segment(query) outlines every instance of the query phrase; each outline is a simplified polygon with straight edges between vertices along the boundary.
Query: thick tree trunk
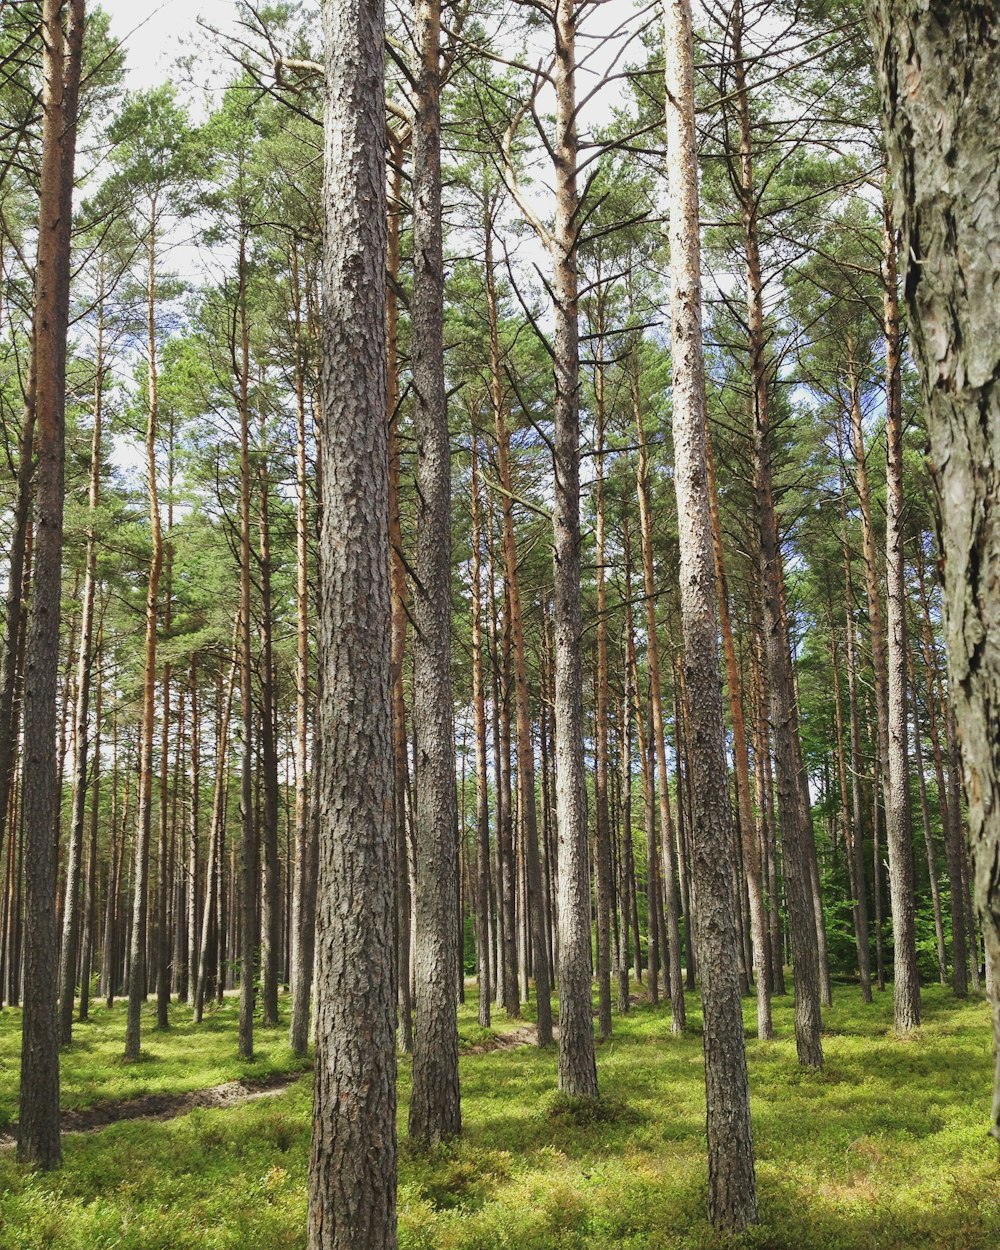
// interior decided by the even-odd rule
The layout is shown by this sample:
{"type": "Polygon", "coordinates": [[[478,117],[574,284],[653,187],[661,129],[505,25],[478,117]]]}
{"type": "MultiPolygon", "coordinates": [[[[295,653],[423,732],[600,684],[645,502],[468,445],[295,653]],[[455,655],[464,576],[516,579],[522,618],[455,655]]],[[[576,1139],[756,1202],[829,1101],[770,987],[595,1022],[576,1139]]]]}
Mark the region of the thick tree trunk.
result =
{"type": "MultiPolygon", "coordinates": [[[[992,1],[945,4],[940,0],[868,0],[895,188],[894,202],[902,234],[903,284],[910,312],[914,346],[928,406],[932,469],[939,499],[944,570],[944,614],[950,673],[949,689],[961,735],[977,901],[994,988],[1000,980],[1000,740],[996,732],[996,710],[1000,703],[1000,598],[995,591],[1000,571],[1000,542],[995,503],[999,465],[996,428],[1000,417],[1000,345],[996,333],[997,248],[1000,244],[1000,172],[994,147],[1000,123],[998,8],[992,1]]],[[[1000,998],[993,998],[997,1072],[993,1112],[993,1134],[1000,1138],[1000,998]]]]}
{"type": "Polygon", "coordinates": [[[718,619],[709,500],[706,397],[702,339],[700,249],[693,57],[690,0],[664,0],[667,156],[670,191],[671,325],[673,376],[673,431],[680,556],[679,575],[686,686],[690,692],[691,764],[694,774],[693,866],[698,908],[697,936],[703,1007],[709,1177],[708,1215],[715,1228],[739,1230],[758,1219],[742,1009],[736,970],[735,901],[729,865],[735,845],[725,755],[725,732],[718,648],[718,619]]]}
{"type": "Polygon", "coordinates": [[[25,672],[23,802],[25,829],[24,979],[18,1155],[20,1161],[51,1169],[60,1162],[58,984],[58,932],[55,912],[59,802],[55,748],[64,504],[66,361],[69,308],[71,223],[78,97],[84,30],[84,0],[45,0],[42,11],[43,73],[42,159],[39,188],[39,224],[34,303],[35,398],[38,464],[34,582],[29,610],[25,672]]]}
{"type": "Polygon", "coordinates": [[[320,685],[319,792],[320,847],[317,916],[317,1042],[313,1133],[309,1185],[309,1250],[394,1250],[396,1243],[396,958],[393,946],[396,847],[393,772],[385,310],[384,15],[381,0],[323,0],[326,75],[321,435],[323,458],[317,665],[320,685]]]}
{"type": "Polygon", "coordinates": [[[457,1000],[455,983],[457,874],[456,809],[451,663],[451,471],[443,344],[444,282],[442,243],[440,147],[440,0],[416,0],[417,106],[413,132],[414,288],[411,306],[418,509],[414,619],[414,701],[416,809],[416,888],[414,898],[414,974],[415,982],[413,1084],[409,1113],[409,1133],[417,1141],[435,1144],[461,1131],[458,1061],[457,1000]]]}

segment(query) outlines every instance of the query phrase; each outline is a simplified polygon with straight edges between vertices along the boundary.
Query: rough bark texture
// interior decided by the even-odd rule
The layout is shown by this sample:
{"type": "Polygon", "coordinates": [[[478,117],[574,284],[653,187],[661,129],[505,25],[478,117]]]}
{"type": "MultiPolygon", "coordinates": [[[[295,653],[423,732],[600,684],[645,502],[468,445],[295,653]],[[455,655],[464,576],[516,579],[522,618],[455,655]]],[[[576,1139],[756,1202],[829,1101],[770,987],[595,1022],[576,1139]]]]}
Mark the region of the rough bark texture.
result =
{"type": "Polygon", "coordinates": [[[318,807],[320,834],[317,921],[317,1043],[308,1221],[310,1250],[393,1250],[396,1245],[396,1168],[395,953],[392,942],[395,895],[395,842],[392,742],[385,319],[386,247],[383,80],[384,15],[381,0],[324,0],[325,67],[324,302],[321,351],[323,456],[318,668],[321,686],[318,807]]]}
{"type": "Polygon", "coordinates": [[[693,867],[698,904],[697,941],[703,1005],[709,1175],[708,1215],[716,1228],[738,1230],[758,1220],[747,1071],[737,961],[736,904],[729,864],[735,846],[725,754],[725,733],[718,645],[718,612],[708,492],[706,399],[702,338],[700,246],[691,12],[688,0],[664,0],[664,32],[668,177],[670,185],[671,333],[673,371],[673,428],[680,557],[679,573],[686,687],[690,694],[690,763],[694,773],[693,867]]]}
{"type": "Polygon", "coordinates": [[[554,451],[554,653],[556,744],[556,817],[558,841],[558,945],[560,1012],[559,1088],[572,1096],[596,1098],[598,1091],[592,1011],[591,924],[587,808],[583,731],[580,573],[581,569],[579,428],[580,406],[578,284],[576,244],[578,203],[575,71],[576,0],[557,0],[554,8],[556,111],[554,154],[556,203],[552,251],[553,269],[555,408],[554,451]]]}
{"type": "Polygon", "coordinates": [[[415,36],[419,59],[413,138],[414,291],[411,306],[418,506],[414,608],[414,700],[416,812],[416,875],[414,901],[414,1053],[409,1125],[411,1138],[435,1144],[461,1131],[458,1065],[457,998],[455,981],[456,947],[457,856],[453,710],[451,679],[451,482],[443,339],[444,283],[442,244],[440,144],[440,0],[417,0],[415,36]]]}
{"type": "MultiPolygon", "coordinates": [[[[1000,287],[1000,171],[995,140],[1000,128],[1000,5],[994,2],[946,3],[940,0],[869,0],[869,5],[904,262],[903,286],[912,321],[913,341],[928,407],[932,470],[938,494],[944,564],[944,608],[951,695],[961,735],[976,897],[995,988],[1000,978],[1000,738],[995,730],[1000,709],[1000,534],[996,502],[1000,484],[1000,344],[996,331],[996,310],[1000,287]]],[[[994,988],[993,1007],[997,1063],[992,1132],[1000,1138],[1000,1005],[994,988]]]]}
{"type": "Polygon", "coordinates": [[[35,401],[38,458],[33,591],[29,611],[25,673],[24,717],[25,737],[23,800],[25,881],[24,886],[24,976],[18,1152],[21,1161],[50,1169],[60,1163],[58,988],[58,931],[56,919],[57,831],[59,800],[56,722],[63,532],[66,367],[70,271],[70,248],[77,109],[84,27],[84,0],[45,0],[42,13],[43,55],[43,139],[34,312],[34,348],[37,360],[35,401]]]}

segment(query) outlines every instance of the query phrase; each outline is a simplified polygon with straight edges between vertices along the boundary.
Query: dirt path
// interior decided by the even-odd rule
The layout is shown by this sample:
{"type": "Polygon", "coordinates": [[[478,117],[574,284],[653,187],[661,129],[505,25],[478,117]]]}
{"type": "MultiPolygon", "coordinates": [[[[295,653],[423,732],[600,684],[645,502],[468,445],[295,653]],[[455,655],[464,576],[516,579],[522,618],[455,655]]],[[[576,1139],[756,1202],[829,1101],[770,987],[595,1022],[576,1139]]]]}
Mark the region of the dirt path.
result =
{"type": "MultiPolygon", "coordinates": [[[[149,1094],[113,1102],[99,1102],[89,1107],[63,1111],[61,1119],[62,1132],[93,1132],[119,1122],[141,1119],[163,1121],[187,1114],[197,1108],[215,1109],[232,1107],[264,1098],[280,1095],[309,1073],[309,1068],[291,1072],[274,1072],[258,1079],[236,1080],[203,1089],[173,1094],[149,1094]]],[[[537,1029],[533,1023],[527,1023],[512,1031],[495,1035],[487,1041],[462,1051],[463,1055],[479,1055],[499,1050],[510,1050],[537,1044],[537,1029]]],[[[9,1150],[16,1145],[17,1123],[0,1126],[0,1150],[9,1150]]]]}
{"type": "MultiPolygon", "coordinates": [[[[304,1069],[293,1072],[275,1072],[259,1079],[237,1080],[198,1090],[174,1094],[150,1094],[113,1102],[100,1102],[85,1108],[63,1111],[61,1119],[62,1132],[92,1132],[115,1123],[134,1119],[165,1120],[189,1113],[196,1108],[225,1108],[281,1094],[307,1073],[304,1069]]],[[[0,1132],[0,1149],[8,1149],[16,1144],[17,1124],[7,1124],[0,1132]]]]}

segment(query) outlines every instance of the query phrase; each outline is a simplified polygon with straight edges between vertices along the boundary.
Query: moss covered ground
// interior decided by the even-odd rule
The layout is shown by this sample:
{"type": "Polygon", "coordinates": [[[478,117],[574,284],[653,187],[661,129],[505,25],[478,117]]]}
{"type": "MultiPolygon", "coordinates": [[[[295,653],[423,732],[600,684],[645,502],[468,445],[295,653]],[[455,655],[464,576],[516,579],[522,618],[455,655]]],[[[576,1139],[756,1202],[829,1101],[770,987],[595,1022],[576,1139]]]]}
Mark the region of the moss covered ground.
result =
{"type": "MultiPolygon", "coordinates": [[[[745,1002],[762,1224],[744,1239],[714,1237],[703,1214],[706,1180],[700,1013],[695,995],[688,1002],[689,1034],[671,1038],[668,1010],[639,1006],[614,1021],[614,1039],[598,1047],[602,1103],[586,1114],[554,1095],[556,1054],[527,1047],[483,1051],[473,992],[461,1011],[464,1134],[457,1143],[430,1154],[415,1152],[404,1142],[409,1060],[400,1060],[400,1245],[408,1250],[641,1250],[697,1250],[741,1246],[786,1250],[995,1250],[1000,1244],[1000,1166],[996,1147],[986,1136],[992,1064],[988,1012],[981,999],[960,1003],[938,986],[924,989],[924,1023],[918,1035],[902,1041],[891,1033],[891,990],[866,1009],[855,986],[840,985],[825,1019],[826,1068],[819,1075],[800,1071],[795,1062],[790,999],[775,1000],[776,1042],[760,1043],[752,1035],[754,1003],[745,1002]]],[[[126,1121],[64,1138],[65,1165],[57,1174],[34,1174],[18,1166],[11,1152],[0,1153],[0,1250],[187,1250],[263,1250],[303,1246],[311,1098],[309,1075],[297,1076],[283,1030],[258,1030],[258,1058],[250,1065],[237,1061],[235,1003],[228,1002],[196,1029],[178,1007],[169,1033],[145,1033],[146,1057],[134,1066],[120,1062],[125,1011],[98,1009],[63,1057],[64,1106],[78,1108],[150,1092],[180,1092],[287,1070],[293,1081],[281,1094],[223,1109],[198,1109],[167,1121],[126,1121]]],[[[0,1123],[16,1115],[19,1014],[0,1013],[0,1123]]]]}

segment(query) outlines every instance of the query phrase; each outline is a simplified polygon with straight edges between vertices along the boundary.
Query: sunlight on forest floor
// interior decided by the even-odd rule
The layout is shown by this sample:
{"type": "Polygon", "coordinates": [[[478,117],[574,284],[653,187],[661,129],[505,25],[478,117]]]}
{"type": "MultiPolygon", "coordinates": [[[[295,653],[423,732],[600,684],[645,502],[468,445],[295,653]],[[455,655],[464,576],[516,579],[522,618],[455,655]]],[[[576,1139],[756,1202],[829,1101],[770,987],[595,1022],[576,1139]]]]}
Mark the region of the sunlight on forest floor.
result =
{"type": "MultiPolygon", "coordinates": [[[[527,1047],[466,1054],[462,1061],[464,1133],[460,1143],[424,1156],[400,1142],[400,1245],[406,1250],[574,1250],[610,1247],[686,1250],[737,1245],[782,1250],[993,1250],[1000,1242],[1000,1161],[986,1134],[992,1063],[987,1006],[979,999],[960,1005],[939,986],[924,989],[924,1025],[918,1037],[901,1042],[891,1035],[891,988],[866,1010],[855,987],[840,985],[825,1019],[826,1069],[818,1075],[801,1072],[795,1064],[791,999],[775,1000],[776,1043],[748,1042],[762,1225],[747,1238],[727,1242],[712,1235],[704,1215],[705,1174],[700,1003],[688,996],[689,1035],[671,1039],[668,1009],[640,1007],[614,1021],[615,1038],[598,1048],[603,1105],[599,1114],[581,1115],[555,1097],[555,1053],[527,1047]]],[[[35,1176],[18,1167],[10,1151],[0,1156],[0,1250],[177,1250],[182,1247],[234,1250],[304,1247],[311,1087],[305,1078],[277,1096],[222,1110],[199,1109],[171,1120],[122,1122],[89,1134],[66,1134],[63,1170],[35,1176]]],[[[125,1009],[96,1010],[63,1057],[64,1107],[80,1107],[150,1092],[179,1092],[295,1068],[284,1030],[258,1030],[258,1059],[249,1065],[236,1060],[236,1004],[229,1001],[199,1028],[189,1025],[189,1012],[175,1007],[171,1032],[144,1034],[147,1058],[133,1066],[120,1062],[125,1009]]],[[[20,1013],[0,1012],[0,1125],[16,1116],[20,1013]]],[[[460,1014],[463,1050],[482,1044],[473,992],[460,1014]]],[[[400,1060],[400,1126],[404,1135],[409,1061],[400,1060]]],[[[755,1021],[754,1002],[744,1002],[748,1029],[755,1021]]]]}

